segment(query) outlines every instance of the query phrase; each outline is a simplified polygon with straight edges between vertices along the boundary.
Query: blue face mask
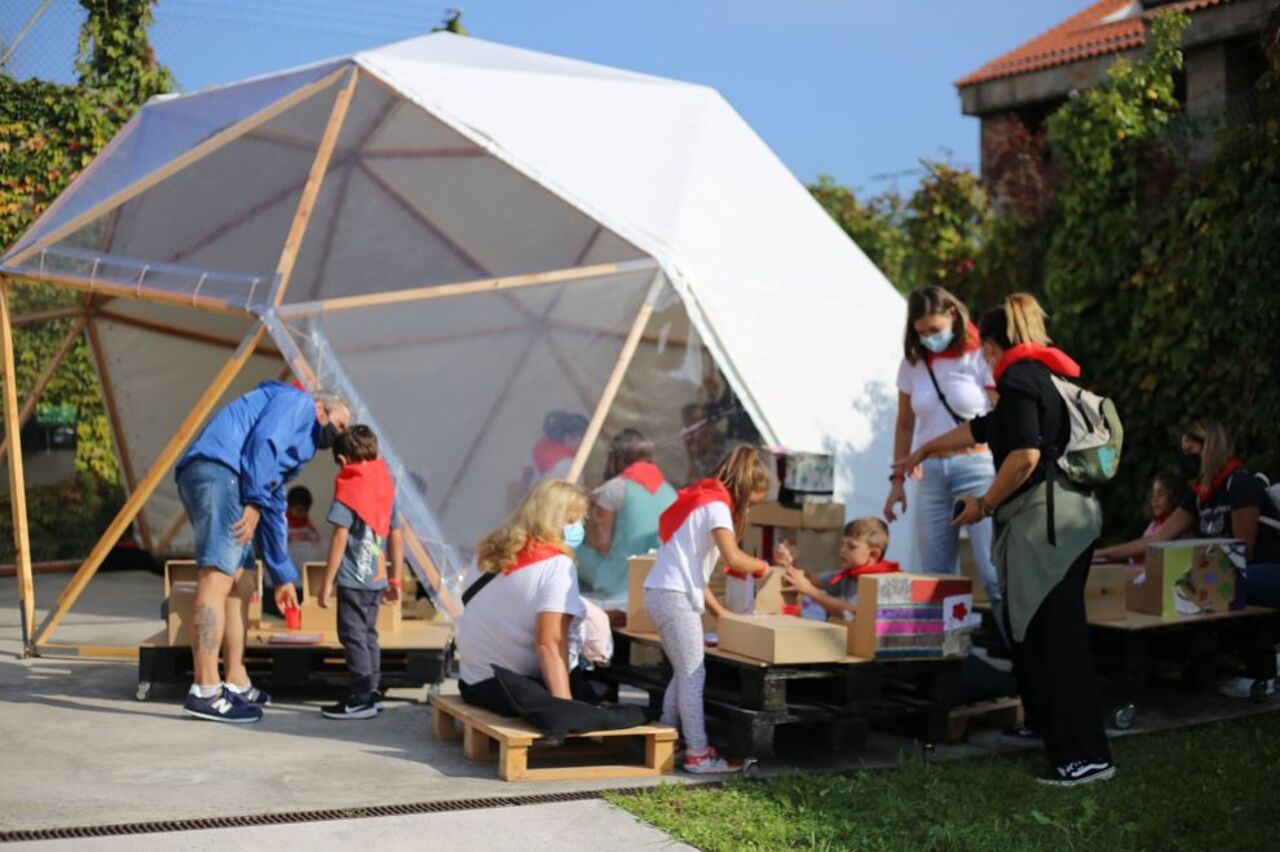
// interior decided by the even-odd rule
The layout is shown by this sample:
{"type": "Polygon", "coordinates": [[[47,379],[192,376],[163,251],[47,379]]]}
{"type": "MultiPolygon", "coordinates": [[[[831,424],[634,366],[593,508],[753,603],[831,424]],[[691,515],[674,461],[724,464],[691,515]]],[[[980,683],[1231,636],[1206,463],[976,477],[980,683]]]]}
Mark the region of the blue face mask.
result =
{"type": "Polygon", "coordinates": [[[946,329],[934,334],[920,337],[920,342],[923,347],[935,354],[943,352],[951,345],[954,336],[952,329],[946,329]]]}
{"type": "Polygon", "coordinates": [[[573,523],[565,525],[563,532],[563,540],[566,545],[575,550],[581,547],[585,540],[585,527],[582,519],[573,523]]]}

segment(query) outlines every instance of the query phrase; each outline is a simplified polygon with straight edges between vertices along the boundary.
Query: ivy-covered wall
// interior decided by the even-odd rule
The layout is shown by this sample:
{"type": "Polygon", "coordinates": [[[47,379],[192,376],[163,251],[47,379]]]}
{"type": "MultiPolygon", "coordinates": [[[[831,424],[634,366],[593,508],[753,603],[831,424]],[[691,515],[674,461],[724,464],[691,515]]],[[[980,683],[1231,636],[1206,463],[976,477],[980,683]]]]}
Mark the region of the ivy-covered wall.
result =
{"type": "Polygon", "coordinates": [[[1226,423],[1246,464],[1280,478],[1280,325],[1280,31],[1280,12],[1263,33],[1271,68],[1258,83],[1256,119],[1244,126],[1203,128],[1200,140],[1168,132],[1172,122],[1186,123],[1173,91],[1182,60],[1180,38],[1187,16],[1170,12],[1154,18],[1144,60],[1114,63],[1106,82],[1071,99],[1049,118],[1046,134],[1014,133],[1005,155],[1026,167],[1006,170],[1008,185],[980,188],[973,175],[930,165],[923,183],[907,200],[883,195],[864,203],[828,179],[811,188],[815,196],[903,291],[933,282],[954,290],[977,313],[1017,289],[1041,296],[1051,315],[1051,334],[1084,365],[1086,382],[1115,399],[1126,427],[1126,453],[1118,481],[1103,490],[1107,538],[1130,537],[1143,529],[1150,478],[1158,470],[1177,466],[1177,437],[1187,422],[1203,413],[1226,423]]]}
{"type": "MultiPolygon", "coordinates": [[[[171,75],[156,60],[147,36],[153,0],[80,0],[87,14],[79,39],[78,85],[67,87],[35,79],[21,82],[0,75],[0,245],[9,246],[44,210],[147,98],[171,88],[171,75]]],[[[83,340],[76,344],[41,397],[42,404],[75,406],[77,413],[77,478],[55,486],[28,489],[32,548],[35,559],[80,557],[109,521],[120,501],[119,471],[90,353],[83,340]]],[[[18,398],[24,400],[69,328],[70,319],[23,326],[14,329],[18,398]]],[[[33,284],[12,289],[12,312],[17,316],[49,308],[73,306],[83,295],[33,284]]],[[[9,512],[0,512],[0,560],[12,559],[9,512]]]]}

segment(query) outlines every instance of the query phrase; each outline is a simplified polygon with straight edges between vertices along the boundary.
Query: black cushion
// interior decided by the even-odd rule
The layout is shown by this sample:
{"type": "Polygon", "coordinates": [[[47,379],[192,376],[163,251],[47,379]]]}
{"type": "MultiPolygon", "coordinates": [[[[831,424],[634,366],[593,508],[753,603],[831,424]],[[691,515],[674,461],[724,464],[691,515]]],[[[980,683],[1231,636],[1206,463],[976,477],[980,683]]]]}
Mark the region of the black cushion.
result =
{"type": "Polygon", "coordinates": [[[492,666],[495,677],[520,717],[526,720],[552,741],[562,741],[567,734],[597,730],[614,730],[645,724],[646,716],[644,708],[634,705],[597,706],[580,700],[567,700],[554,697],[541,682],[498,666],[492,666]]]}

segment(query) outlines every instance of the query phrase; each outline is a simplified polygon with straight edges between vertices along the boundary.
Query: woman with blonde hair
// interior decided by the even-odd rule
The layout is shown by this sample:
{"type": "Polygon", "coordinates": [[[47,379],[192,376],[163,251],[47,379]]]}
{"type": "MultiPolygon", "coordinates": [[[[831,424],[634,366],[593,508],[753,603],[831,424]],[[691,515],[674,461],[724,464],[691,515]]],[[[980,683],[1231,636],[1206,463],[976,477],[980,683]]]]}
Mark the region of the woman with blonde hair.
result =
{"type": "MultiPolygon", "coordinates": [[[[899,393],[894,445],[894,459],[905,456],[913,446],[919,446],[991,410],[994,379],[979,350],[979,335],[962,301],[940,286],[928,286],[915,289],[909,296],[903,356],[897,379],[899,393]]],[[[896,507],[907,508],[906,477],[919,481],[914,491],[916,565],[923,572],[955,574],[958,570],[958,529],[950,524],[953,504],[962,496],[984,494],[996,475],[990,448],[981,442],[933,454],[917,468],[893,470],[890,476],[890,491],[884,506],[884,519],[891,524],[897,519],[896,507]]],[[[997,615],[1002,611],[999,586],[991,559],[992,523],[985,519],[968,529],[976,570],[997,615]]]]}
{"type": "Polygon", "coordinates": [[[724,759],[708,745],[703,712],[703,689],[705,681],[704,640],[701,615],[708,608],[718,617],[726,612],[707,586],[718,559],[724,561],[727,571],[760,577],[769,568],[768,564],[743,552],[739,546],[745,529],[748,509],[763,500],[772,484],[769,473],[756,448],[744,445],[732,449],[709,477],[679,491],[673,504],[660,516],[658,534],[662,543],[644,585],[645,609],[654,625],[673,672],[663,700],[662,723],[680,728],[686,747],[683,759],[684,770],[695,773],[737,772],[742,764],[724,759]]]}
{"type": "Polygon", "coordinates": [[[559,479],[537,483],[506,522],[478,543],[476,566],[469,573],[463,598],[465,605],[455,627],[460,669],[459,690],[465,701],[504,715],[517,714],[494,675],[494,665],[542,681],[553,697],[573,699],[570,683],[569,647],[571,631],[578,629],[585,612],[580,595],[573,553],[584,541],[583,519],[589,502],[579,487],[559,479]]]}
{"type": "Polygon", "coordinates": [[[1115,772],[1105,734],[1101,698],[1092,661],[1084,605],[1084,588],[1101,522],[1101,509],[1094,496],[1049,473],[1070,435],[1069,413],[1052,377],[1079,378],[1080,366],[1050,343],[1041,306],[1030,294],[1014,294],[982,316],[979,326],[982,354],[992,369],[999,397],[993,411],[926,443],[898,464],[905,469],[938,452],[979,442],[989,443],[998,469],[992,485],[980,496],[965,496],[953,524],[969,524],[995,517],[993,556],[1004,594],[1006,625],[1013,642],[1014,668],[1028,723],[1014,734],[1042,737],[1051,769],[1040,782],[1064,788],[1110,779],[1115,772]]]}

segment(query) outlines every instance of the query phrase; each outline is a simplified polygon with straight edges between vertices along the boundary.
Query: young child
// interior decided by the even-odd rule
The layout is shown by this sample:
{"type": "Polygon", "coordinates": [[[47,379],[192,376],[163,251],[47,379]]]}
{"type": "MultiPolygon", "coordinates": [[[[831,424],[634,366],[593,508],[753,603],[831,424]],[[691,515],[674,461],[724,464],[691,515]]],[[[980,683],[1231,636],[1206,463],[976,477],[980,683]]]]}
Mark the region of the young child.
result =
{"type": "Polygon", "coordinates": [[[756,449],[746,445],[734,448],[713,472],[712,478],[701,480],[678,492],[677,499],[659,518],[660,547],[644,585],[644,605],[674,672],[664,697],[661,723],[681,728],[686,747],[682,766],[693,774],[740,771],[741,762],[726,760],[708,745],[703,714],[704,662],[705,649],[701,615],[708,607],[718,618],[727,612],[706,586],[719,557],[729,570],[760,577],[769,569],[768,564],[743,552],[739,547],[749,508],[764,499],[770,486],[770,476],[756,449]]]}
{"type": "Polygon", "coordinates": [[[562,479],[566,477],[575,455],[588,426],[588,419],[580,414],[562,411],[552,411],[544,417],[543,434],[532,450],[532,463],[528,477],[530,482],[548,479],[562,479]]]}
{"type": "Polygon", "coordinates": [[[287,494],[286,518],[287,522],[287,544],[290,556],[296,567],[300,568],[307,562],[311,562],[323,558],[322,541],[319,531],[310,518],[313,500],[310,490],[303,485],[291,487],[287,494]]]}
{"type": "Polygon", "coordinates": [[[778,545],[776,557],[785,570],[783,592],[804,594],[821,606],[829,615],[851,621],[856,615],[858,577],[869,574],[890,573],[899,571],[899,563],[882,561],[889,542],[889,531],[884,521],[875,517],[862,517],[849,522],[844,528],[840,553],[841,569],[814,576],[795,566],[793,557],[786,545],[778,545]]]}
{"type": "Polygon", "coordinates": [[[362,719],[374,716],[380,708],[380,651],[376,623],[380,603],[398,603],[403,559],[403,542],[395,509],[395,487],[385,462],[379,457],[377,436],[367,425],[353,425],[337,439],[333,451],[341,468],[335,480],[334,500],[327,519],[334,527],[328,554],[326,575],[319,594],[319,605],[326,608],[336,595],[338,637],[344,648],[353,683],[346,699],[322,709],[324,717],[336,719],[362,719]],[[389,577],[383,545],[389,545],[391,568],[389,577]]]}

